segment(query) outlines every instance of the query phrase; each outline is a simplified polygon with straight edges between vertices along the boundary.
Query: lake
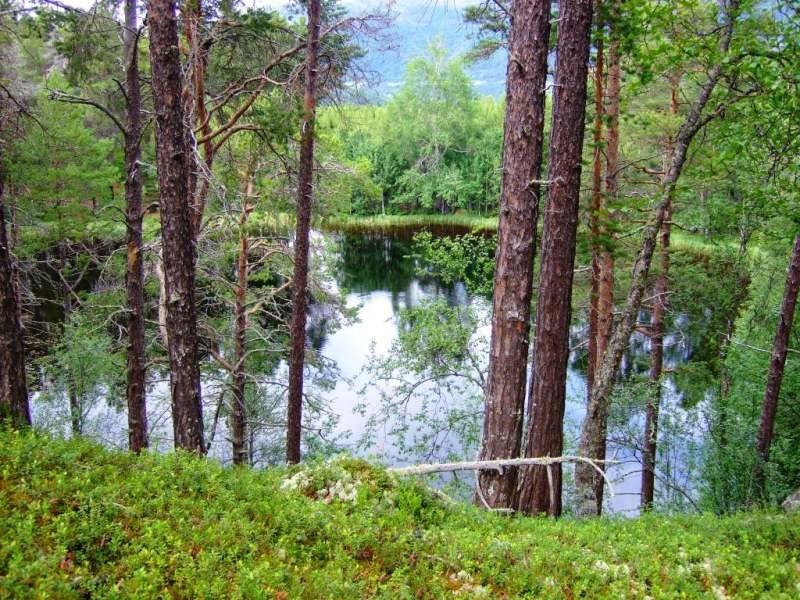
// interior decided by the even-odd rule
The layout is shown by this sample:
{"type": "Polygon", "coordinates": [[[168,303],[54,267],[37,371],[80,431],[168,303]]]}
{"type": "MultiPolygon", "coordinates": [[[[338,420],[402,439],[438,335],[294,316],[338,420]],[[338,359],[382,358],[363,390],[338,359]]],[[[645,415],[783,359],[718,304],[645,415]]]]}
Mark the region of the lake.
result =
{"type": "MultiPolygon", "coordinates": [[[[318,303],[309,308],[308,343],[319,358],[306,370],[310,398],[306,426],[319,431],[325,443],[312,444],[311,449],[337,447],[396,465],[475,456],[478,447],[475,432],[480,430],[480,387],[460,377],[450,376],[418,386],[401,409],[387,404],[400,387],[402,377],[413,383],[413,371],[394,378],[376,378],[376,369],[397,341],[403,310],[417,308],[434,299],[471,315],[474,330],[468,344],[476,359],[470,367],[477,372],[486,368],[491,303],[489,299],[470,293],[462,282],[447,284],[425,273],[425,263],[415,255],[410,231],[313,234],[313,257],[321,286],[345,305],[318,303]],[[428,419],[417,418],[425,411],[428,419]]],[[[649,356],[649,338],[635,332],[621,370],[633,400],[611,416],[608,458],[621,462],[609,470],[616,487],[609,507],[618,512],[635,513],[639,503],[643,417],[640,392],[635,383],[649,356]]],[[[682,405],[682,394],[669,376],[664,381],[663,419],[666,423],[660,437],[659,473],[661,493],[676,503],[695,489],[690,463],[698,451],[704,424],[702,404],[686,410],[682,405]]],[[[268,373],[254,375],[261,404],[269,408],[253,438],[253,458],[258,465],[273,462],[282,454],[282,397],[287,368],[283,362],[268,373]]],[[[573,453],[585,407],[585,315],[575,314],[567,382],[566,453],[573,453]]],[[[87,412],[85,434],[113,447],[126,447],[126,417],[118,402],[96,401],[87,412]]],[[[207,432],[214,431],[209,453],[225,462],[231,457],[224,418],[219,419],[218,400],[227,380],[207,368],[203,383],[207,432]]],[[[163,450],[171,448],[171,429],[167,379],[161,374],[152,373],[148,401],[152,445],[163,450]]],[[[36,400],[33,404],[34,420],[48,429],[68,433],[69,408],[65,398],[60,402],[36,400]]],[[[677,329],[665,337],[666,369],[691,359],[693,339],[680,328],[686,317],[674,318],[677,329]]],[[[462,233],[457,230],[436,231],[438,235],[462,233]]],[[[645,322],[650,316],[643,310],[639,318],[645,322]]],[[[570,466],[564,481],[570,482],[570,466]]]]}

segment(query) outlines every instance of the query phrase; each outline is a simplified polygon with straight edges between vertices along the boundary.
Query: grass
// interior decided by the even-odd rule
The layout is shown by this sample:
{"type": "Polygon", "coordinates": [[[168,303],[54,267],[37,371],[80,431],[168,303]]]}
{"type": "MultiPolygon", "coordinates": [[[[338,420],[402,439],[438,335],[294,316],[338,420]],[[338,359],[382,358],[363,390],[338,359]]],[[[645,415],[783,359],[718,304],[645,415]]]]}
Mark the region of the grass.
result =
{"type": "Polygon", "coordinates": [[[463,234],[469,231],[492,232],[497,229],[497,217],[488,217],[463,213],[443,215],[439,214],[427,215],[423,214],[401,215],[345,216],[331,216],[323,221],[323,228],[332,230],[360,232],[365,231],[402,229],[449,228],[460,230],[463,234]]]}
{"type": "Polygon", "coordinates": [[[555,521],[543,518],[504,518],[469,506],[445,504],[415,481],[395,481],[380,469],[350,458],[294,471],[231,469],[183,453],[136,456],[108,451],[84,441],[53,440],[41,435],[0,431],[0,597],[5,598],[405,598],[797,598],[800,593],[800,516],[757,513],[720,518],[713,516],[649,516],[634,520],[555,521]]]}

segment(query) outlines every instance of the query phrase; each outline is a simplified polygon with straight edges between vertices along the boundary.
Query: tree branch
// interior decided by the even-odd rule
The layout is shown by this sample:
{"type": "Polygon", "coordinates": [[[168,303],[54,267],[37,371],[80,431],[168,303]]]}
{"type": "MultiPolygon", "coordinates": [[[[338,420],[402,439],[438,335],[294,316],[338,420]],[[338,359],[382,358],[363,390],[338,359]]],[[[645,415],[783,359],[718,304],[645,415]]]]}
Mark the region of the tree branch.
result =
{"type": "Polygon", "coordinates": [[[57,101],[67,103],[91,106],[99,110],[107,116],[116,126],[119,129],[123,136],[127,137],[128,131],[119,119],[105,106],[95,101],[65,93],[59,90],[51,90],[49,94],[49,99],[57,101]]]}

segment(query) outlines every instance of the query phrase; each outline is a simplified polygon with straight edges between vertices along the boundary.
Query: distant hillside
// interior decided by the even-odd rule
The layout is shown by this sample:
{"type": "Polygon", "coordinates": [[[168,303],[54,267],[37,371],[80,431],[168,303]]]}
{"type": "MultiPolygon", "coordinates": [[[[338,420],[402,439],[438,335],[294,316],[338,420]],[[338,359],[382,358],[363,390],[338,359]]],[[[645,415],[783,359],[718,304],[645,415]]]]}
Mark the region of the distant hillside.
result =
{"type": "MultiPolygon", "coordinates": [[[[393,26],[388,32],[393,50],[386,52],[383,42],[374,45],[362,65],[364,70],[377,77],[377,86],[364,94],[364,98],[373,101],[379,101],[389,95],[401,85],[406,64],[413,58],[425,55],[427,46],[437,38],[453,55],[464,54],[470,50],[473,44],[471,37],[476,31],[462,22],[462,14],[464,6],[474,3],[474,0],[402,0],[394,3],[393,12],[397,16],[393,26]]],[[[499,52],[489,60],[472,65],[468,70],[477,94],[496,97],[504,94],[506,62],[505,52],[499,52]]],[[[372,10],[380,10],[387,3],[376,0],[341,0],[353,15],[365,14],[372,10]]],[[[284,11],[288,0],[266,0],[265,6],[284,11]]]]}
{"type": "MultiPolygon", "coordinates": [[[[475,32],[462,22],[461,11],[451,6],[447,7],[440,5],[436,7],[422,7],[414,11],[407,9],[400,14],[395,25],[398,49],[388,53],[372,53],[367,61],[368,66],[382,74],[381,93],[390,93],[401,84],[405,66],[410,59],[424,55],[427,47],[432,40],[440,39],[445,47],[455,54],[463,54],[470,50],[473,43],[470,37],[475,32]]],[[[478,94],[498,97],[504,94],[506,62],[505,52],[500,52],[490,59],[473,65],[468,70],[478,94]]]]}

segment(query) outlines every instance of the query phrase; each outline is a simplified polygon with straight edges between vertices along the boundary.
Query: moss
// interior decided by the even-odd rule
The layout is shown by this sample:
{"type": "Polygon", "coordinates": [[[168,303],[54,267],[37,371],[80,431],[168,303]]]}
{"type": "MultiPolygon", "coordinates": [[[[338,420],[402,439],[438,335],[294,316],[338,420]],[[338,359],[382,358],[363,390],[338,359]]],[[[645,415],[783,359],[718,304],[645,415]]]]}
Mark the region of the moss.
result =
{"type": "Polygon", "coordinates": [[[0,431],[0,598],[56,597],[149,598],[476,598],[796,598],[800,592],[800,516],[747,512],[729,517],[651,515],[638,519],[577,521],[500,517],[470,506],[445,504],[417,481],[397,480],[375,465],[347,457],[290,469],[232,469],[184,453],[131,455],[111,452],[83,441],[54,440],[37,434],[0,431]],[[321,483],[333,473],[345,473],[361,487],[354,502],[330,501],[281,488],[282,483],[305,469],[321,483]]]}

